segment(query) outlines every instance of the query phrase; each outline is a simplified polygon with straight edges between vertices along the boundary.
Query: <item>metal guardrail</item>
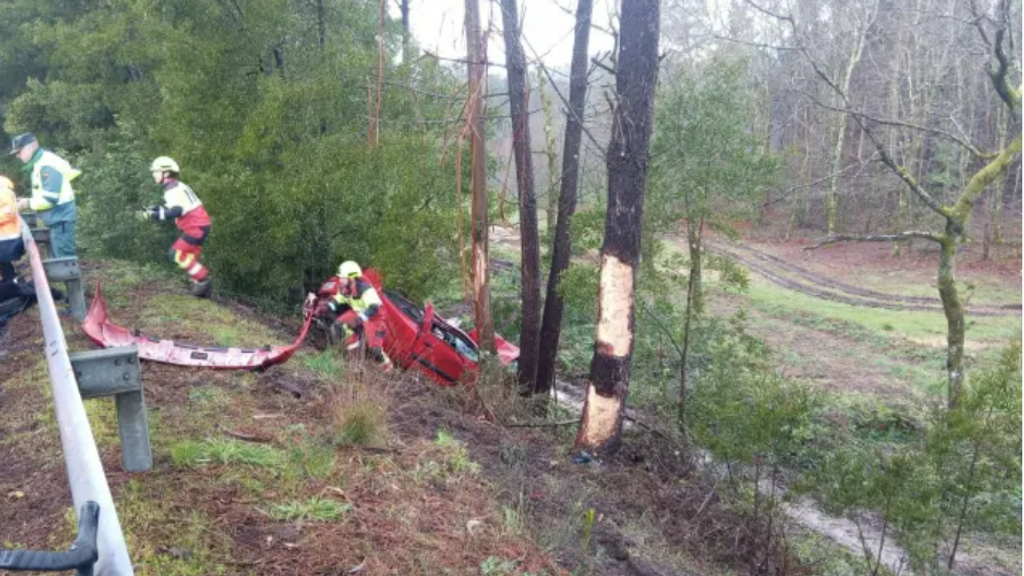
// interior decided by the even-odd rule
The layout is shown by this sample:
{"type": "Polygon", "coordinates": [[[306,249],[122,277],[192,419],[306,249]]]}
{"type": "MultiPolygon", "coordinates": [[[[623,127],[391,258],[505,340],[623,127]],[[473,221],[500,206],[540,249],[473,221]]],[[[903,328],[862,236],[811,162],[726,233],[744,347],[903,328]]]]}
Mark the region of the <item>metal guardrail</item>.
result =
{"type": "Polygon", "coordinates": [[[22,235],[30,261],[44,334],[46,355],[57,419],[75,511],[80,511],[87,501],[99,503],[100,512],[97,543],[99,556],[94,568],[94,576],[132,576],[134,572],[129,557],[124,537],[75,377],[63,332],[45,273],[39,250],[27,225],[22,220],[22,235]]]}

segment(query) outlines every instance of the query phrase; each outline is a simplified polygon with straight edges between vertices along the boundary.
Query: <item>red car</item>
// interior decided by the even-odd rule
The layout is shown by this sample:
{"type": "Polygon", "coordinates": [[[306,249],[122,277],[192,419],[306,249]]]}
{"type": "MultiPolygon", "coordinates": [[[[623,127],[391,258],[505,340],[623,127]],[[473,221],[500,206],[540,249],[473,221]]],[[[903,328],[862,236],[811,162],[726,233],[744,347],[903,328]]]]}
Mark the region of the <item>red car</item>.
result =
{"type": "MultiPolygon", "coordinates": [[[[368,323],[366,335],[369,346],[382,346],[394,363],[404,369],[416,368],[439,384],[450,385],[463,381],[475,381],[479,356],[475,332],[467,333],[453,326],[437,315],[429,304],[422,310],[400,295],[383,289],[379,276],[374,270],[368,270],[365,275],[378,291],[383,303],[381,312],[368,323]]],[[[339,290],[338,278],[334,277],[323,284],[314,299],[305,306],[305,321],[299,335],[290,345],[253,348],[202,346],[152,336],[120,326],[111,321],[98,284],[88,313],[81,327],[90,338],[102,347],[137,346],[140,359],[184,366],[203,367],[226,370],[241,369],[263,369],[286,362],[301,346],[313,323],[326,330],[330,341],[337,343],[337,326],[326,313],[326,304],[339,290]]],[[[507,366],[515,362],[519,354],[517,347],[496,336],[495,343],[500,361],[507,366]]]]}
{"type": "MultiPolygon", "coordinates": [[[[415,368],[441,385],[451,385],[462,381],[475,379],[478,366],[479,354],[475,331],[468,334],[452,325],[434,311],[429,302],[422,310],[404,297],[394,292],[384,290],[378,273],[370,268],[363,275],[376,289],[383,303],[380,313],[369,321],[365,331],[368,345],[382,347],[395,364],[404,369],[415,368]]],[[[322,284],[312,305],[314,322],[327,332],[329,341],[333,343],[338,341],[336,324],[326,315],[326,304],[339,291],[339,280],[335,275],[322,284]]],[[[499,359],[506,367],[515,362],[519,354],[519,348],[496,335],[495,343],[499,359]]]]}

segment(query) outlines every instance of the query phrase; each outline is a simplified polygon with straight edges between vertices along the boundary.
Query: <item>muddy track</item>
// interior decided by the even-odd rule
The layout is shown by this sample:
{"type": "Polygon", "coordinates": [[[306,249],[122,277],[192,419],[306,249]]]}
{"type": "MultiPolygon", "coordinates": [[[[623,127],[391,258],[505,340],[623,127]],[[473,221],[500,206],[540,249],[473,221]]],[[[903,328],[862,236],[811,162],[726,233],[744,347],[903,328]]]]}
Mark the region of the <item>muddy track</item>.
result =
{"type": "MultiPolygon", "coordinates": [[[[942,312],[941,300],[931,297],[890,294],[862,288],[816,274],[802,267],[751,247],[717,241],[707,243],[707,249],[711,252],[730,257],[779,286],[818,298],[851,305],[896,310],[942,312]],[[783,275],[787,273],[795,275],[799,280],[783,275]]],[[[1021,303],[1000,305],[968,305],[967,313],[977,316],[1013,316],[1021,313],[1021,303]]]]}

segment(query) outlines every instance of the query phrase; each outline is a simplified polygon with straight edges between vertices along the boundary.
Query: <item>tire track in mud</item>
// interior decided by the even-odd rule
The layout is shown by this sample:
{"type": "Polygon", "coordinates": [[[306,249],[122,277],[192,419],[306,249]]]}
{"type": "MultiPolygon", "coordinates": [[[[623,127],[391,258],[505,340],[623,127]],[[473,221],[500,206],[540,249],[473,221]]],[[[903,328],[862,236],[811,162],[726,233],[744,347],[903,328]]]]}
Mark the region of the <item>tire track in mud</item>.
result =
{"type": "MultiPolygon", "coordinates": [[[[858,287],[813,273],[805,268],[751,247],[719,242],[706,242],[706,248],[711,252],[731,258],[779,286],[811,296],[843,304],[895,310],[943,312],[941,302],[938,298],[932,297],[891,294],[858,287]],[[795,275],[799,280],[783,275],[787,273],[795,275]]],[[[966,313],[977,316],[1013,316],[1021,313],[1021,304],[1006,304],[1002,305],[981,304],[966,306],[966,313]]]]}

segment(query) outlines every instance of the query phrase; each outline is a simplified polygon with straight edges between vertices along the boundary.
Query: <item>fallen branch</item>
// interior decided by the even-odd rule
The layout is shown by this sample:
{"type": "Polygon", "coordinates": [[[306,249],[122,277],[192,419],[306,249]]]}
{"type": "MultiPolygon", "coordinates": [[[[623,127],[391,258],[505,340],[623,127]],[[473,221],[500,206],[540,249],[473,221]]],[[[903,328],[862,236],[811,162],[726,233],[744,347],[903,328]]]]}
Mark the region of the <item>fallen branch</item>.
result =
{"type": "Polygon", "coordinates": [[[579,422],[579,418],[566,420],[550,422],[534,422],[510,424],[506,424],[505,427],[510,428],[537,428],[558,427],[576,424],[579,422]]]}
{"type": "Polygon", "coordinates": [[[942,243],[940,237],[932,233],[920,231],[909,231],[904,233],[883,235],[831,235],[812,246],[805,247],[804,251],[813,251],[823,246],[840,242],[851,241],[882,242],[893,242],[908,241],[915,238],[930,240],[938,243],[942,243]]]}
{"type": "Polygon", "coordinates": [[[223,433],[228,436],[248,442],[257,443],[269,443],[273,441],[273,438],[267,435],[263,434],[245,432],[240,430],[224,430],[223,433]]]}

